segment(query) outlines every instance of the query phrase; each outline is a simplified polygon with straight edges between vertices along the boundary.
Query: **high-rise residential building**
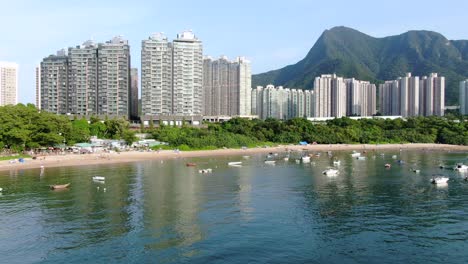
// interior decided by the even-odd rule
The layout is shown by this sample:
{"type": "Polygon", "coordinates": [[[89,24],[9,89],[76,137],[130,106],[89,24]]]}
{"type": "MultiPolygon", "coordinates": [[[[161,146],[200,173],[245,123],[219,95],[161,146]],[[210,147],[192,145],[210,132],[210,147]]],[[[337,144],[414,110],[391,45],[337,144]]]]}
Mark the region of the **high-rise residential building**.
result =
{"type": "Polygon", "coordinates": [[[35,82],[36,88],[36,100],[35,102],[36,108],[40,110],[41,108],[41,70],[40,66],[36,66],[35,71],[35,78],[36,84],[35,82]]]}
{"type": "Polygon", "coordinates": [[[260,118],[261,118],[262,114],[263,92],[263,88],[262,86],[258,86],[254,89],[252,89],[251,94],[251,114],[260,118]]]}
{"type": "Polygon", "coordinates": [[[361,81],[353,79],[345,79],[346,89],[347,93],[346,98],[347,96],[347,112],[346,110],[348,116],[371,116],[376,114],[376,86],[366,81],[361,81]]]}
{"type": "Polygon", "coordinates": [[[338,77],[334,74],[330,75],[321,75],[320,77],[316,77],[314,83],[315,105],[315,113],[316,117],[339,117],[346,116],[346,101],[347,103],[346,94],[346,85],[344,80],[342,77],[338,77]]]}
{"type": "Polygon", "coordinates": [[[18,102],[18,64],[9,62],[0,62],[0,106],[9,105],[16,105],[18,102]]]}
{"type": "Polygon", "coordinates": [[[423,97],[424,105],[423,110],[424,116],[433,116],[431,115],[439,116],[443,116],[445,113],[445,77],[440,76],[436,73],[431,73],[428,77],[424,76],[421,81],[422,82],[420,91],[423,93],[423,97]]]}
{"type": "Polygon", "coordinates": [[[260,119],[273,118],[284,120],[297,117],[313,117],[314,99],[313,91],[284,88],[282,86],[276,87],[269,85],[264,88],[262,86],[258,86],[254,89],[252,89],[251,103],[252,107],[252,115],[258,115],[260,119]]]}
{"type": "Polygon", "coordinates": [[[239,68],[239,103],[239,115],[244,116],[251,115],[251,90],[252,88],[251,81],[252,83],[251,65],[250,61],[243,57],[236,58],[236,62],[239,68]]]}
{"type": "Polygon", "coordinates": [[[460,82],[459,91],[460,114],[463,115],[468,115],[468,80],[465,80],[460,82]]]}
{"type": "Polygon", "coordinates": [[[380,112],[384,115],[400,115],[404,117],[421,116],[429,116],[433,115],[442,116],[444,115],[444,109],[445,77],[439,77],[436,73],[432,73],[429,77],[425,76],[421,78],[413,76],[409,72],[405,77],[401,77],[396,80],[391,81],[387,81],[379,86],[380,94],[380,112]]]}
{"type": "Polygon", "coordinates": [[[65,51],[61,50],[55,55],[51,55],[43,59],[40,66],[40,109],[57,114],[65,114],[70,112],[68,105],[69,103],[68,98],[68,90],[69,84],[68,79],[69,75],[68,68],[68,56],[66,56],[65,51]]]}
{"type": "Polygon", "coordinates": [[[194,34],[190,31],[186,31],[177,35],[176,39],[171,43],[162,33],[155,34],[147,40],[143,40],[142,45],[142,115],[146,116],[165,115],[190,116],[202,114],[203,104],[203,57],[202,42],[196,38],[194,34]]]}
{"type": "Polygon", "coordinates": [[[173,97],[172,114],[177,115],[201,115],[203,107],[203,55],[202,42],[196,38],[194,34],[190,31],[184,31],[173,40],[173,97]]]}
{"type": "Polygon", "coordinates": [[[131,82],[130,88],[131,86],[130,99],[131,97],[130,106],[130,116],[132,120],[137,120],[138,118],[139,112],[138,114],[139,108],[139,101],[138,92],[139,86],[138,69],[136,68],[131,68],[130,78],[131,82]]]}
{"type": "Polygon", "coordinates": [[[81,46],[71,47],[68,49],[69,89],[68,98],[69,96],[69,102],[68,109],[70,113],[86,116],[96,114],[98,113],[98,69],[97,44],[90,40],[85,42],[81,46]]]}
{"type": "Polygon", "coordinates": [[[131,113],[130,109],[131,105],[130,60],[130,47],[127,40],[125,40],[120,36],[112,38],[110,41],[98,44],[97,55],[97,63],[98,67],[97,72],[98,80],[97,99],[97,111],[98,115],[107,116],[125,116],[129,117],[131,113]]]}
{"type": "Polygon", "coordinates": [[[68,53],[64,50],[60,50],[57,54],[44,58],[41,64],[40,74],[41,92],[40,105],[43,110],[59,114],[64,114],[68,113],[76,115],[87,116],[95,115],[102,116],[119,116],[128,118],[130,114],[131,93],[130,88],[130,48],[127,41],[118,36],[107,42],[97,44],[92,41],[87,41],[78,46],[68,48],[68,53]]]}
{"type": "Polygon", "coordinates": [[[204,107],[203,114],[208,116],[225,115],[230,116],[251,115],[251,75],[250,62],[243,57],[239,57],[232,61],[228,60],[224,55],[216,61],[209,57],[204,58],[203,69],[203,84],[204,96],[203,105],[204,107]]]}
{"type": "Polygon", "coordinates": [[[142,41],[141,60],[141,85],[142,115],[172,115],[173,87],[173,83],[172,79],[173,69],[172,65],[173,61],[172,56],[172,43],[168,42],[167,37],[162,33],[157,33],[142,41]]]}

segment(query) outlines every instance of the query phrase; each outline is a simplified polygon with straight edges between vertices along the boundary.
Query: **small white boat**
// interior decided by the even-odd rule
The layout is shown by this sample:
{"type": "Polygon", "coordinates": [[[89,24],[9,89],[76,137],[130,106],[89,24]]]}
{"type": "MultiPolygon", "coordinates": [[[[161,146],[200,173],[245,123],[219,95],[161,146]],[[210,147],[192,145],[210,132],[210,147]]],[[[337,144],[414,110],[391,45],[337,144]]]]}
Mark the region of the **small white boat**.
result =
{"type": "Polygon", "coordinates": [[[397,155],[393,155],[392,158],[393,159],[397,159],[397,155]]]}
{"type": "Polygon", "coordinates": [[[297,159],[295,160],[296,164],[300,164],[301,160],[299,159],[297,159]]]}
{"type": "Polygon", "coordinates": [[[265,164],[274,165],[276,161],[272,160],[267,160],[264,162],[265,164]]]}
{"type": "Polygon", "coordinates": [[[338,166],[342,163],[338,160],[339,161],[335,161],[337,160],[333,161],[333,165],[338,166]]]}
{"type": "Polygon", "coordinates": [[[361,153],[357,152],[355,152],[350,155],[353,157],[360,157],[361,155],[361,153]]]}
{"type": "Polygon", "coordinates": [[[249,159],[251,157],[249,156],[242,156],[243,159],[249,159]]]}
{"type": "Polygon", "coordinates": [[[284,157],[284,161],[289,161],[289,157],[284,157]]]}
{"type": "Polygon", "coordinates": [[[358,159],[356,160],[366,160],[366,157],[362,156],[360,156],[356,158],[358,159]]]}
{"type": "Polygon", "coordinates": [[[460,163],[456,166],[455,170],[459,171],[463,171],[464,172],[468,171],[468,166],[461,163],[460,163]]]}
{"type": "Polygon", "coordinates": [[[301,159],[302,162],[305,163],[310,163],[310,157],[308,156],[303,156],[301,159]]]}
{"type": "Polygon", "coordinates": [[[228,165],[231,166],[239,166],[243,163],[240,161],[236,162],[228,162],[228,165]]]}
{"type": "Polygon", "coordinates": [[[94,176],[91,178],[95,181],[105,181],[105,177],[101,176],[94,176]]]}
{"type": "Polygon", "coordinates": [[[339,172],[338,170],[330,168],[331,169],[328,169],[322,172],[324,174],[327,176],[337,176],[339,172]]]}
{"type": "Polygon", "coordinates": [[[431,181],[432,184],[446,184],[448,182],[449,178],[447,177],[434,177],[436,178],[432,178],[431,181]]]}
{"type": "Polygon", "coordinates": [[[416,173],[420,173],[420,170],[418,169],[413,169],[413,172],[416,173]]]}
{"type": "Polygon", "coordinates": [[[0,192],[4,191],[3,190],[3,188],[0,188],[0,192]]]}
{"type": "Polygon", "coordinates": [[[210,168],[206,169],[203,169],[199,170],[199,173],[204,174],[212,173],[212,169],[210,168]]]}

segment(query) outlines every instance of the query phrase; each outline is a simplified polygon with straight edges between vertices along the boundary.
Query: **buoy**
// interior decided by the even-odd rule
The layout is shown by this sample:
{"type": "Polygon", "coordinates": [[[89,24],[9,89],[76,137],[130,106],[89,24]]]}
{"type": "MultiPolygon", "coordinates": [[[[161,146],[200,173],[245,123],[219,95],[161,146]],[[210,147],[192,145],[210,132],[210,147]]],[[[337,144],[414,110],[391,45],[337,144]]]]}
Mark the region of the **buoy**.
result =
{"type": "Polygon", "coordinates": [[[103,191],[106,192],[106,188],[104,188],[103,191]]]}
{"type": "Polygon", "coordinates": [[[0,188],[0,192],[4,191],[3,190],[3,188],[0,188]]]}
{"type": "Polygon", "coordinates": [[[101,189],[99,188],[101,187],[97,186],[97,190],[101,189]]]}

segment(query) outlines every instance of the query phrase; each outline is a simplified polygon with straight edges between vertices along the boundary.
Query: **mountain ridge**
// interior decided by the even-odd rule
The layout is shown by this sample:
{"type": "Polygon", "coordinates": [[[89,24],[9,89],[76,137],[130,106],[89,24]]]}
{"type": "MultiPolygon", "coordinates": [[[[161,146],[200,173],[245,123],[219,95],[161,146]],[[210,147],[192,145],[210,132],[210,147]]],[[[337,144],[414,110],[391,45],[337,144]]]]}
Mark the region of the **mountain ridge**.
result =
{"type": "Polygon", "coordinates": [[[252,82],[253,86],[270,84],[288,86],[292,88],[312,89],[314,78],[322,74],[333,73],[349,78],[353,77],[362,80],[380,83],[386,80],[392,80],[410,71],[416,76],[427,75],[432,72],[437,72],[446,78],[446,104],[458,103],[458,82],[468,77],[468,40],[449,40],[440,33],[427,30],[411,30],[401,34],[377,38],[348,27],[338,26],[324,31],[303,59],[296,63],[274,70],[252,76],[252,82]]]}

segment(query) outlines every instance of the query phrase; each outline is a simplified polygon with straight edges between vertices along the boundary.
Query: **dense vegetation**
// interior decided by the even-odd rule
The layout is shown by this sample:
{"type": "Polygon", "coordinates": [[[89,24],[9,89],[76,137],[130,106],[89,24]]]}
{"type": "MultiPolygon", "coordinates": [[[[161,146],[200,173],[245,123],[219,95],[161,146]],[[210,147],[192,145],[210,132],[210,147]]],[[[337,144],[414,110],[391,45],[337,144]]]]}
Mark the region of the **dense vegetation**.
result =
{"type": "Polygon", "coordinates": [[[207,128],[195,128],[185,126],[181,128],[166,126],[152,129],[151,133],[155,139],[169,143],[173,147],[178,147],[182,150],[189,149],[206,149],[227,147],[232,148],[244,146],[256,146],[263,145],[267,142],[280,143],[291,143],[296,144],[300,141],[315,142],[322,144],[335,144],[340,143],[344,144],[363,143],[370,144],[381,143],[441,143],[463,145],[468,145],[468,122],[438,117],[419,117],[410,118],[406,121],[401,119],[369,119],[353,120],[349,118],[334,119],[324,123],[315,124],[303,118],[297,118],[286,121],[282,121],[274,119],[260,120],[249,120],[238,118],[219,124],[209,124],[207,128]]]}
{"type": "Polygon", "coordinates": [[[103,121],[96,118],[91,118],[90,123],[85,119],[78,119],[76,118],[72,120],[67,116],[56,115],[48,112],[39,112],[32,103],[26,106],[22,104],[14,106],[6,106],[0,107],[0,149],[9,150],[16,152],[27,149],[32,149],[42,147],[51,147],[62,144],[71,145],[81,142],[88,142],[91,136],[98,136],[99,138],[118,139],[122,139],[132,143],[135,139],[134,133],[128,129],[130,125],[125,120],[117,119],[107,119],[103,121]]]}
{"type": "Polygon", "coordinates": [[[253,76],[253,86],[271,84],[288,86],[294,88],[313,88],[314,78],[322,74],[334,73],[348,78],[352,77],[377,83],[387,80],[391,80],[410,72],[417,76],[427,75],[431,72],[437,72],[446,77],[446,100],[448,105],[458,104],[458,85],[460,81],[468,77],[468,41],[464,40],[450,41],[438,33],[427,31],[410,31],[400,35],[381,38],[375,38],[346,27],[335,27],[330,30],[326,30],[317,41],[304,59],[295,64],[276,70],[253,76]]]}

